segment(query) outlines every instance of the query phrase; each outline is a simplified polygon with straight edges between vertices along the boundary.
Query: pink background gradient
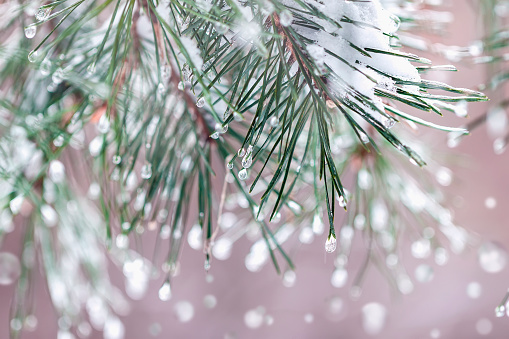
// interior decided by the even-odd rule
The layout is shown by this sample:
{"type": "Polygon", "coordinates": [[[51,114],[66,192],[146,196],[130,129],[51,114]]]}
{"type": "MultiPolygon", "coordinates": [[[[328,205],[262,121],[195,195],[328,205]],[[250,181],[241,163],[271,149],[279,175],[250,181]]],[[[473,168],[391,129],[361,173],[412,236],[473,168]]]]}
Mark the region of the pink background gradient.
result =
{"type": "MultiPolygon", "coordinates": [[[[410,256],[407,243],[405,263],[411,274],[417,263],[429,263],[435,270],[433,281],[426,283],[415,283],[413,294],[402,296],[392,293],[386,279],[374,268],[369,269],[361,296],[356,301],[350,298],[348,288],[364,257],[365,251],[361,242],[357,242],[350,265],[352,270],[346,287],[338,289],[330,284],[334,255],[324,256],[323,239],[317,238],[312,244],[295,246],[290,253],[296,265],[297,280],[293,287],[285,287],[270,263],[257,273],[248,272],[243,262],[251,244],[245,239],[235,244],[231,258],[226,261],[213,260],[211,270],[214,280],[210,283],[206,282],[201,251],[194,251],[186,244],[182,255],[181,272],[173,281],[173,298],[167,302],[159,301],[157,292],[161,284],[160,279],[151,282],[148,293],[142,301],[133,301],[130,314],[122,318],[126,327],[126,339],[152,338],[149,329],[152,323],[160,323],[162,331],[156,338],[224,338],[226,333],[235,334],[237,338],[364,338],[371,337],[363,331],[361,307],[369,302],[379,302],[387,308],[388,316],[385,328],[374,338],[430,338],[430,330],[440,329],[441,338],[482,338],[475,329],[478,319],[487,318],[493,323],[493,329],[487,338],[509,338],[509,318],[495,318],[494,311],[509,286],[509,267],[496,274],[485,273],[478,264],[476,248],[470,248],[461,255],[452,255],[448,264],[442,267],[435,265],[431,259],[418,261],[410,256]],[[262,305],[274,319],[273,325],[263,325],[257,329],[249,329],[244,323],[244,312],[262,305]],[[194,305],[195,317],[188,323],[180,323],[174,315],[173,305],[180,300],[188,300],[194,305]],[[337,296],[346,303],[339,319],[331,319],[327,313],[327,301],[337,296]],[[472,299],[467,296],[467,284],[476,280],[483,286],[480,299],[472,299]],[[203,296],[213,294],[218,300],[216,308],[208,309],[203,305],[203,296]],[[303,316],[311,312],[314,316],[313,323],[306,323],[303,316]]],[[[497,156],[493,152],[492,141],[487,135],[485,127],[479,127],[452,152],[465,154],[463,166],[452,166],[455,176],[452,186],[446,189],[447,196],[463,198],[455,200],[455,223],[479,235],[477,240],[495,240],[509,247],[509,236],[506,210],[509,206],[509,157],[507,153],[497,156]],[[487,209],[483,203],[488,196],[494,197],[498,203],[494,209],[487,209]]],[[[440,41],[446,44],[467,45],[474,39],[480,37],[480,28],[470,1],[453,0],[451,9],[456,19],[450,28],[452,32],[440,41]]],[[[49,300],[49,295],[40,276],[37,297],[37,310],[38,326],[34,332],[24,332],[22,338],[42,339],[56,338],[57,318],[49,300]]],[[[460,87],[474,88],[485,79],[483,67],[460,63],[458,67],[461,72],[448,74],[447,82],[460,87]]],[[[8,339],[9,308],[14,286],[0,286],[0,339],[8,339]]],[[[15,231],[4,245],[4,250],[19,254],[20,233],[15,231]]],[[[470,104],[469,120],[483,113],[490,104],[470,104]]],[[[446,133],[431,131],[440,149],[446,147],[446,133]]],[[[439,123],[457,126],[463,123],[460,118],[443,117],[439,123]]],[[[118,286],[123,286],[122,274],[112,268],[112,277],[118,286]]],[[[451,63],[433,55],[434,64],[446,64],[451,63]]],[[[102,333],[94,332],[90,338],[102,338],[102,333]]]]}

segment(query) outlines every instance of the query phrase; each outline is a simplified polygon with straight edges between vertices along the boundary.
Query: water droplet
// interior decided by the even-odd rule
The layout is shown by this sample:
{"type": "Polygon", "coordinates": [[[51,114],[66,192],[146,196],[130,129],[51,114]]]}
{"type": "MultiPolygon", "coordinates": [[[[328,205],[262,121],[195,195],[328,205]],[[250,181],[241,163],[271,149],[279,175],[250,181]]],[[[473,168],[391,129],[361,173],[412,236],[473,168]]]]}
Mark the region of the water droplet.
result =
{"type": "Polygon", "coordinates": [[[288,10],[283,10],[280,14],[280,22],[282,26],[286,27],[290,26],[293,20],[293,16],[291,12],[288,10]]]}
{"type": "Polygon", "coordinates": [[[420,264],[415,270],[415,276],[416,280],[422,283],[428,282],[432,280],[434,273],[433,268],[428,265],[424,264],[420,264]]]}
{"type": "Polygon", "coordinates": [[[215,242],[212,248],[212,253],[215,258],[219,260],[224,260],[228,259],[231,255],[232,247],[233,243],[231,239],[226,237],[222,237],[215,242]]]}
{"type": "Polygon", "coordinates": [[[391,268],[396,266],[399,261],[399,259],[397,255],[393,253],[389,254],[388,254],[385,261],[386,261],[386,263],[387,267],[391,268]]]}
{"type": "Polygon", "coordinates": [[[47,59],[45,59],[41,62],[39,70],[40,71],[42,75],[46,76],[46,75],[50,74],[52,65],[50,60],[47,59]]]}
{"type": "Polygon", "coordinates": [[[217,33],[221,35],[226,34],[228,32],[229,28],[226,24],[218,22],[213,24],[215,28],[217,33]]]}
{"type": "Polygon", "coordinates": [[[243,121],[244,119],[243,115],[238,112],[234,112],[233,115],[234,120],[238,122],[243,121]]]}
{"type": "Polygon", "coordinates": [[[272,219],[271,222],[277,223],[281,220],[281,216],[282,216],[280,212],[277,212],[272,219]]]}
{"type": "Polygon", "coordinates": [[[86,338],[90,336],[92,332],[92,328],[90,324],[88,322],[84,321],[77,326],[77,334],[82,338],[86,338]]]}
{"type": "Polygon", "coordinates": [[[446,249],[440,247],[435,250],[435,263],[441,266],[445,265],[448,261],[449,259],[449,255],[446,249]]]}
{"type": "Polygon", "coordinates": [[[354,227],[359,230],[360,230],[364,229],[366,220],[366,218],[363,214],[359,214],[355,216],[354,221],[354,227]]]}
{"type": "Polygon", "coordinates": [[[337,246],[337,241],[335,235],[331,234],[330,233],[325,243],[325,250],[327,253],[331,253],[335,251],[337,246]]]}
{"type": "Polygon", "coordinates": [[[283,285],[286,287],[292,287],[295,285],[296,281],[296,274],[293,270],[289,270],[285,272],[283,276],[283,285]]]}
{"type": "Polygon", "coordinates": [[[49,205],[46,204],[41,206],[40,210],[43,222],[49,227],[53,227],[57,225],[58,223],[58,215],[54,208],[49,205]]]}
{"type": "Polygon", "coordinates": [[[386,129],[390,129],[395,125],[396,121],[392,118],[388,117],[384,117],[383,121],[383,125],[386,129]]]}
{"type": "Polygon", "coordinates": [[[246,180],[248,176],[247,170],[245,168],[240,171],[239,170],[238,177],[241,180],[246,180]]]}
{"type": "Polygon", "coordinates": [[[170,283],[169,281],[165,281],[161,287],[158,292],[159,299],[163,301],[168,301],[171,297],[172,293],[171,292],[171,288],[170,283]]]}
{"type": "Polygon", "coordinates": [[[372,177],[370,173],[365,169],[361,169],[358,173],[358,187],[364,190],[370,189],[372,186],[372,177]]]}
{"type": "Polygon", "coordinates": [[[390,217],[388,209],[384,201],[380,198],[375,200],[371,203],[370,210],[370,215],[371,227],[376,231],[381,231],[385,230],[388,226],[390,217]]]}
{"type": "Polygon", "coordinates": [[[300,214],[302,211],[302,207],[296,202],[292,200],[291,200],[287,202],[287,205],[289,209],[296,215],[300,214]]]}
{"type": "Polygon", "coordinates": [[[62,68],[58,68],[52,75],[52,79],[53,83],[57,84],[57,85],[61,83],[64,79],[64,72],[62,68]]]}
{"type": "Polygon", "coordinates": [[[215,131],[221,134],[223,134],[227,132],[228,130],[228,124],[223,125],[219,123],[216,123],[215,127],[215,131]]]}
{"type": "Polygon", "coordinates": [[[252,154],[250,153],[246,153],[246,154],[242,160],[242,166],[247,169],[248,168],[250,168],[252,164],[252,154]]]}
{"type": "Polygon", "coordinates": [[[299,241],[304,244],[309,244],[313,242],[314,238],[314,233],[312,228],[310,227],[303,227],[299,235],[299,241]]]}
{"type": "Polygon", "coordinates": [[[506,146],[506,141],[503,139],[505,138],[497,138],[493,143],[493,149],[495,154],[499,155],[503,153],[504,153],[506,146]]]}
{"type": "Polygon", "coordinates": [[[52,160],[49,167],[48,174],[49,178],[55,183],[62,183],[65,178],[65,167],[62,162],[61,162],[57,160],[52,160]]]}
{"type": "Polygon", "coordinates": [[[18,195],[10,201],[9,206],[11,211],[13,215],[15,215],[19,213],[24,200],[24,196],[22,195],[18,195]]]}
{"type": "Polygon", "coordinates": [[[249,310],[245,313],[244,318],[244,322],[247,327],[253,329],[258,328],[263,324],[264,316],[265,311],[263,307],[257,307],[259,308],[249,310]]]}
{"type": "Polygon", "coordinates": [[[370,142],[369,137],[364,133],[359,131],[360,139],[362,143],[366,144],[370,142]]]}
{"type": "Polygon", "coordinates": [[[165,63],[160,68],[161,76],[163,80],[167,80],[170,78],[171,74],[171,69],[170,65],[169,65],[165,63]]]}
{"type": "Polygon", "coordinates": [[[304,316],[304,321],[309,324],[313,322],[314,320],[314,315],[310,313],[306,313],[304,316]]]}
{"type": "Polygon", "coordinates": [[[416,258],[420,259],[427,258],[430,254],[431,250],[431,246],[430,241],[431,240],[423,238],[421,239],[416,241],[412,243],[411,248],[412,255],[416,258]]]}
{"type": "Polygon", "coordinates": [[[64,137],[61,135],[60,135],[56,137],[53,141],[54,146],[57,147],[62,147],[64,142],[64,137]]]}
{"type": "Polygon", "coordinates": [[[89,146],[89,151],[92,156],[95,157],[99,155],[102,149],[103,145],[103,140],[102,136],[98,136],[96,137],[90,141],[89,146]]]}
{"type": "Polygon", "coordinates": [[[387,312],[385,307],[379,303],[373,302],[367,304],[363,306],[362,311],[362,321],[364,330],[369,334],[372,335],[380,333],[385,325],[386,317],[387,312]]]}
{"type": "Polygon", "coordinates": [[[337,268],[333,273],[331,277],[331,283],[333,287],[339,288],[344,287],[346,283],[348,278],[348,273],[346,269],[342,268],[337,268]]]}
{"type": "Polygon", "coordinates": [[[120,249],[127,249],[129,245],[129,239],[127,235],[125,234],[120,234],[116,236],[115,242],[116,246],[120,249]]]}
{"type": "Polygon", "coordinates": [[[209,136],[213,139],[218,139],[220,135],[219,132],[215,132],[209,136]]]}
{"type": "Polygon", "coordinates": [[[496,207],[497,203],[496,199],[492,197],[487,197],[485,201],[485,207],[489,209],[494,209],[496,207]]]}
{"type": "Polygon", "coordinates": [[[200,108],[204,106],[205,104],[205,100],[202,96],[201,99],[200,97],[196,103],[196,106],[200,108]]]}
{"type": "Polygon", "coordinates": [[[156,322],[150,325],[148,330],[151,336],[155,337],[159,336],[162,330],[162,327],[160,323],[156,322]]]}
{"type": "Polygon", "coordinates": [[[96,72],[96,66],[95,62],[91,63],[87,68],[87,74],[92,75],[96,72]]]}
{"type": "Polygon", "coordinates": [[[504,107],[496,106],[489,110],[486,116],[486,125],[488,133],[492,138],[502,137],[506,134],[508,123],[509,123],[508,118],[506,111],[504,107]]]}
{"type": "Polygon", "coordinates": [[[244,148],[240,148],[242,149],[239,149],[237,154],[238,156],[239,157],[243,157],[246,153],[245,149],[244,148]]]}
{"type": "Polygon", "coordinates": [[[28,315],[25,319],[24,326],[25,324],[25,329],[27,329],[29,331],[33,331],[36,329],[38,322],[38,320],[36,316],[32,314],[30,315],[28,315]]]}
{"type": "Polygon", "coordinates": [[[324,225],[321,218],[320,214],[316,213],[313,218],[312,227],[314,234],[319,235],[323,234],[324,229],[324,225]]]}
{"type": "Polygon", "coordinates": [[[51,12],[51,8],[39,8],[39,9],[35,15],[36,20],[38,21],[42,21],[46,20],[49,16],[51,12]]]}
{"type": "Polygon", "coordinates": [[[163,83],[159,83],[157,89],[158,93],[162,95],[163,94],[165,93],[166,89],[163,83]]]}
{"type": "Polygon", "coordinates": [[[484,336],[489,334],[492,332],[493,326],[492,322],[488,319],[484,318],[477,321],[476,325],[476,329],[479,334],[484,336]]]}
{"type": "Polygon", "coordinates": [[[400,275],[397,279],[397,282],[398,288],[401,293],[405,295],[409,294],[413,291],[414,287],[413,283],[407,275],[403,274],[404,275],[400,275]]]}
{"type": "Polygon", "coordinates": [[[194,308],[193,306],[190,302],[186,301],[181,301],[177,303],[176,303],[174,307],[174,310],[175,314],[180,322],[189,322],[194,316],[194,308]]]}
{"type": "Polygon", "coordinates": [[[481,295],[482,291],[482,287],[480,283],[476,282],[472,282],[467,285],[467,295],[472,299],[478,299],[481,295]]]}
{"type": "Polygon", "coordinates": [[[195,224],[190,230],[188,233],[187,238],[188,243],[191,248],[195,250],[198,250],[202,248],[202,231],[201,227],[197,224],[195,224]]]}
{"type": "Polygon", "coordinates": [[[326,314],[329,319],[335,322],[340,320],[346,317],[347,315],[347,306],[345,302],[340,297],[336,296],[335,296],[326,301],[327,305],[327,307],[326,314]]]}
{"type": "Polygon", "coordinates": [[[177,86],[178,90],[183,91],[185,89],[185,85],[184,82],[180,81],[177,86]]]}
{"type": "Polygon", "coordinates": [[[347,204],[345,198],[343,196],[339,196],[338,198],[339,206],[343,208],[346,207],[347,204]]]}
{"type": "Polygon", "coordinates": [[[500,305],[496,307],[495,312],[496,317],[503,317],[505,315],[506,311],[506,309],[504,305],[500,305]]]}
{"type": "Polygon", "coordinates": [[[232,162],[228,162],[227,164],[227,168],[229,169],[233,169],[234,166],[232,162]]]}
{"type": "Polygon", "coordinates": [[[269,120],[271,126],[275,128],[276,127],[279,125],[279,121],[280,122],[278,117],[277,116],[273,116],[272,118],[271,116],[270,122],[269,120]]]}
{"type": "Polygon", "coordinates": [[[454,107],[453,105],[454,111],[454,113],[459,117],[467,117],[468,113],[468,102],[463,100],[464,101],[459,101],[454,107]]]}
{"type": "Polygon", "coordinates": [[[448,186],[451,184],[452,180],[452,171],[448,168],[444,167],[440,167],[435,174],[435,177],[438,183],[443,186],[448,186]]]}
{"type": "Polygon", "coordinates": [[[31,39],[35,37],[36,31],[37,30],[36,26],[32,24],[26,27],[25,27],[24,31],[26,38],[31,39]]]}
{"type": "Polygon", "coordinates": [[[19,318],[13,318],[10,322],[10,326],[13,331],[20,331],[22,328],[23,323],[22,322],[19,318]]]}
{"type": "Polygon", "coordinates": [[[203,300],[204,306],[209,309],[210,309],[214,308],[217,304],[217,299],[214,295],[208,294],[209,295],[205,295],[203,300]]]}
{"type": "Polygon", "coordinates": [[[447,136],[447,144],[449,148],[455,148],[459,145],[461,141],[461,136],[464,134],[460,132],[449,132],[447,136]]]}
{"type": "Polygon", "coordinates": [[[495,242],[486,242],[478,249],[478,260],[481,266],[486,272],[491,273],[497,273],[501,271],[506,265],[507,259],[507,253],[505,249],[499,244],[495,242]]]}
{"type": "Polygon", "coordinates": [[[441,334],[439,329],[435,328],[430,331],[430,336],[431,338],[436,339],[440,338],[441,334]]]}
{"type": "Polygon", "coordinates": [[[112,159],[113,164],[116,164],[117,165],[121,163],[121,159],[120,155],[114,155],[112,159]]]}
{"type": "Polygon", "coordinates": [[[0,252],[0,285],[9,285],[15,282],[19,277],[21,273],[21,266],[18,258],[14,255],[10,253],[6,252],[0,252]]]}
{"type": "Polygon", "coordinates": [[[150,164],[144,164],[141,170],[140,176],[141,174],[141,178],[146,179],[150,179],[152,175],[152,165],[150,164]]]}
{"type": "MultiPolygon", "coordinates": [[[[119,318],[115,316],[109,315],[104,324],[103,335],[104,339],[123,339],[125,335],[125,329],[124,325],[119,318]]],[[[69,337],[74,339],[74,336],[69,337]]]]}
{"type": "Polygon", "coordinates": [[[39,52],[37,51],[31,51],[28,55],[28,59],[30,63],[36,62],[39,56],[39,52]]]}
{"type": "Polygon", "coordinates": [[[108,132],[110,129],[110,121],[107,115],[105,114],[103,114],[99,120],[99,121],[97,125],[97,129],[99,133],[104,134],[108,133],[108,132]]]}

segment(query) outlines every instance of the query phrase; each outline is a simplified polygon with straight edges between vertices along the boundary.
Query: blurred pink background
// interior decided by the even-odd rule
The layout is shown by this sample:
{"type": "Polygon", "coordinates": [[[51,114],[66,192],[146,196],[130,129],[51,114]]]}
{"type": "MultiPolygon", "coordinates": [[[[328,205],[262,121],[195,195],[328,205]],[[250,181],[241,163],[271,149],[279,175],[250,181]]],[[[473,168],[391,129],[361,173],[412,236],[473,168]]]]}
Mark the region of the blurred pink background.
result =
{"type": "MultiPolygon", "coordinates": [[[[412,294],[403,296],[392,293],[386,279],[373,267],[368,271],[362,295],[356,301],[350,298],[349,287],[366,253],[359,240],[351,257],[349,281],[345,287],[339,289],[331,286],[330,279],[333,268],[334,255],[324,256],[323,239],[317,237],[312,244],[295,247],[290,253],[296,265],[297,278],[294,287],[285,287],[270,263],[257,273],[250,272],[245,268],[244,259],[249,250],[251,243],[244,239],[235,244],[231,258],[226,261],[213,260],[210,273],[214,279],[207,283],[203,265],[203,252],[193,250],[186,244],[182,255],[181,272],[172,282],[173,298],[166,302],[159,300],[157,292],[161,284],[160,279],[152,281],[146,297],[141,301],[133,301],[130,314],[122,318],[126,328],[125,339],[152,338],[262,338],[430,338],[438,333],[440,338],[509,338],[509,318],[495,318],[494,310],[509,287],[509,267],[496,274],[488,274],[479,266],[476,248],[470,248],[461,255],[452,255],[446,266],[437,266],[432,259],[418,260],[411,257],[407,243],[405,263],[411,275],[418,263],[429,263],[435,270],[433,281],[416,284],[412,294]],[[373,337],[365,332],[362,325],[362,307],[368,302],[379,302],[387,308],[387,319],[384,329],[373,337]],[[251,330],[244,324],[244,316],[247,311],[263,305],[267,315],[273,316],[273,322],[251,330]],[[187,299],[194,307],[194,318],[183,324],[175,317],[174,303],[187,299]],[[473,299],[467,296],[467,285],[474,281],[482,284],[481,298],[473,299]],[[477,332],[476,325],[483,317],[492,323],[492,331],[484,336],[477,332]],[[331,298],[343,302],[341,311],[332,317],[328,310],[331,298]],[[203,300],[208,293],[216,297],[217,305],[211,309],[205,307],[203,300]],[[304,321],[307,313],[313,314],[313,322],[304,321]]],[[[509,206],[509,157],[507,153],[498,156],[493,153],[492,140],[488,137],[485,127],[481,126],[462,142],[458,148],[450,151],[465,154],[467,166],[452,166],[455,175],[452,185],[446,189],[447,196],[463,198],[455,200],[455,223],[477,234],[479,241],[495,240],[509,247],[509,236],[506,210],[509,206]],[[494,209],[485,208],[486,197],[494,197],[498,203],[494,209]]],[[[439,41],[446,44],[465,46],[481,35],[480,21],[474,17],[476,12],[469,1],[453,0],[450,9],[455,14],[455,20],[450,27],[451,33],[439,41]]],[[[44,339],[57,337],[57,318],[49,300],[49,296],[41,277],[39,277],[36,311],[38,326],[34,332],[24,332],[22,338],[44,339]]],[[[458,67],[461,72],[440,75],[441,79],[460,87],[474,88],[486,79],[483,67],[460,63],[458,67]]],[[[0,286],[0,339],[8,339],[9,309],[14,286],[0,286]]],[[[19,254],[20,234],[15,232],[8,237],[4,250],[19,254]]],[[[489,104],[469,104],[470,120],[481,115],[489,104]]],[[[463,122],[460,118],[443,117],[441,123],[459,127],[463,122]]],[[[118,287],[123,285],[122,274],[112,267],[112,276],[118,287]]],[[[446,133],[430,131],[446,149],[446,133]]],[[[451,63],[433,55],[434,65],[451,63]]],[[[90,338],[103,338],[102,333],[94,331],[90,338]]]]}

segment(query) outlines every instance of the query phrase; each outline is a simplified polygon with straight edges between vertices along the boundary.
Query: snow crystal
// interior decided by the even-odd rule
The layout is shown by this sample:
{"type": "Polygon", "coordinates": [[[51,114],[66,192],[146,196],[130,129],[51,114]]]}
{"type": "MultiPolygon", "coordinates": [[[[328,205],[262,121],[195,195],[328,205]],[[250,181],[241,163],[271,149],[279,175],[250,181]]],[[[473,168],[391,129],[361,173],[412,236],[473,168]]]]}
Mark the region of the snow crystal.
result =
{"type": "MultiPolygon", "coordinates": [[[[294,24],[292,27],[303,37],[312,41],[306,48],[309,55],[319,69],[321,65],[326,65],[330,70],[328,86],[333,94],[351,101],[373,116],[377,120],[382,116],[377,112],[384,109],[374,92],[375,87],[394,92],[395,86],[394,79],[399,79],[416,82],[420,82],[420,77],[415,67],[404,57],[387,54],[393,52],[402,53],[391,48],[390,39],[399,27],[399,19],[384,9],[378,0],[363,2],[328,0],[320,1],[321,5],[313,0],[305,1],[313,6],[341,25],[341,29],[331,21],[306,16],[324,29],[316,30],[294,24]],[[370,100],[371,104],[365,104],[365,100],[360,99],[359,94],[370,100]],[[384,53],[374,53],[375,49],[384,53]],[[359,50],[365,50],[369,56],[359,50]],[[346,17],[350,22],[344,22],[346,17]]],[[[285,0],[284,4],[289,7],[300,7],[294,0],[285,0]]]]}

